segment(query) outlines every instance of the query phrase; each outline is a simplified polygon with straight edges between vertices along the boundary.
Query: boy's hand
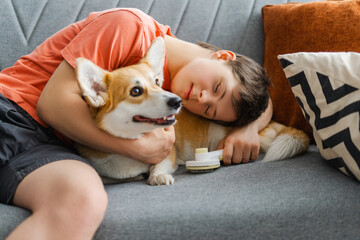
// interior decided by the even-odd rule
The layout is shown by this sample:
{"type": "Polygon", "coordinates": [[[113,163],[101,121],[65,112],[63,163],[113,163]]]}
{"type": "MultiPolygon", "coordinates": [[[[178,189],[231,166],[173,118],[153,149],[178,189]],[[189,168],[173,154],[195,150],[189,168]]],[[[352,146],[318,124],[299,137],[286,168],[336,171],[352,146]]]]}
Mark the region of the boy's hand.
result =
{"type": "Polygon", "coordinates": [[[219,145],[217,149],[223,149],[223,161],[225,165],[245,163],[249,162],[249,160],[256,160],[259,154],[260,148],[260,138],[258,134],[258,127],[254,122],[243,127],[235,129],[222,140],[219,145]]]}
{"type": "Polygon", "coordinates": [[[219,145],[217,149],[223,149],[223,159],[225,165],[244,163],[246,163],[250,160],[257,160],[260,150],[260,137],[258,132],[263,129],[268,125],[270,121],[272,116],[273,108],[271,99],[269,99],[269,103],[267,108],[263,114],[256,120],[243,127],[235,129],[222,140],[219,145]]]}
{"type": "Polygon", "coordinates": [[[172,147],[175,141],[175,133],[174,128],[175,127],[171,126],[167,128],[160,128],[156,129],[151,132],[144,134],[144,136],[138,139],[134,140],[134,151],[132,155],[133,158],[138,160],[144,163],[151,164],[156,164],[160,162],[166,158],[170,153],[172,147]]]}

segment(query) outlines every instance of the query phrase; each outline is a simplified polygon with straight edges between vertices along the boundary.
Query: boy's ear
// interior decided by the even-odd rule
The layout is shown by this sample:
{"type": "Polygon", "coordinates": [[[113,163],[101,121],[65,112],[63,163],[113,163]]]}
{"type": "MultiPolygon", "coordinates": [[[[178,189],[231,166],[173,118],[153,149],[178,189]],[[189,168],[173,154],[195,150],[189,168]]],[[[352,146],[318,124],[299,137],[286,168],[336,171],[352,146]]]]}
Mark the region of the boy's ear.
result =
{"type": "Polygon", "coordinates": [[[154,72],[155,76],[162,80],[163,82],[163,70],[165,58],[165,42],[163,38],[161,37],[157,37],[152,43],[144,57],[139,61],[142,62],[147,62],[151,67],[154,72]]]}
{"type": "Polygon", "coordinates": [[[82,94],[89,105],[95,107],[100,107],[104,105],[108,96],[107,91],[107,87],[104,80],[108,72],[104,70],[87,59],[83,58],[76,58],[76,76],[82,92],[82,94]]]}
{"type": "Polygon", "coordinates": [[[234,52],[227,50],[220,50],[218,51],[217,51],[213,53],[212,54],[211,58],[213,59],[226,60],[232,60],[230,61],[236,60],[236,54],[234,52]]]}

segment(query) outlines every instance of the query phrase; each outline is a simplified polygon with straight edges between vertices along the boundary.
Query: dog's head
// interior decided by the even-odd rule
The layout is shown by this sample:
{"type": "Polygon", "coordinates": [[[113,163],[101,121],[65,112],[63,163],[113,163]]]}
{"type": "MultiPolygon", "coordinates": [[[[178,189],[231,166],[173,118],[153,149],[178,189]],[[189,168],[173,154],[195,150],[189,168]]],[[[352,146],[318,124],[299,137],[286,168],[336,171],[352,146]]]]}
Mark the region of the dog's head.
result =
{"type": "Polygon", "coordinates": [[[81,91],[84,98],[88,104],[93,115],[97,123],[98,127],[113,135],[125,138],[135,138],[158,127],[166,127],[175,124],[175,115],[180,111],[181,105],[181,98],[169,92],[165,91],[161,88],[164,80],[163,75],[163,69],[165,57],[165,46],[163,38],[157,37],[153,42],[146,54],[137,64],[121,68],[111,72],[106,71],[85,58],[78,58],[76,61],[76,72],[81,91]]]}

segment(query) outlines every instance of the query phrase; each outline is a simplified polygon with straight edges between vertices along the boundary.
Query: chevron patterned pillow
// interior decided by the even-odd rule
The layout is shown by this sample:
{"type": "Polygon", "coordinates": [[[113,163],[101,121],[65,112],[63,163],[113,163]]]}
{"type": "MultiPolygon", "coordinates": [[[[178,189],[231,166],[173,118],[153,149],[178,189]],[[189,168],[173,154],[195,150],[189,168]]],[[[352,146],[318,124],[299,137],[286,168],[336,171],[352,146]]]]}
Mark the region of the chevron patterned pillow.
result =
{"type": "Polygon", "coordinates": [[[305,52],[280,55],[278,57],[293,92],[300,106],[305,117],[311,126],[314,138],[321,155],[333,165],[346,174],[355,178],[360,181],[360,87],[360,54],[353,52],[319,52],[317,53],[305,52]]]}

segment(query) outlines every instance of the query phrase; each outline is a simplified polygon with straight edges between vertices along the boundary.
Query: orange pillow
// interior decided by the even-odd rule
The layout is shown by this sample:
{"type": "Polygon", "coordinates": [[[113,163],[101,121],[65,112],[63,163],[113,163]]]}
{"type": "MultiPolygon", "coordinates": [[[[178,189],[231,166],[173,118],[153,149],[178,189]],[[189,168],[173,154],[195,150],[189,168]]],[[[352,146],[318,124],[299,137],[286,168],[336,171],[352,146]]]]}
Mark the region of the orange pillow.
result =
{"type": "Polygon", "coordinates": [[[292,3],[277,5],[267,5],[262,8],[262,14],[264,26],[265,41],[264,46],[264,65],[273,84],[269,90],[274,106],[273,119],[283,124],[303,130],[312,138],[310,126],[305,119],[292,91],[276,55],[282,54],[300,52],[325,52],[348,51],[360,52],[360,1],[330,1],[328,2],[292,3]]]}

